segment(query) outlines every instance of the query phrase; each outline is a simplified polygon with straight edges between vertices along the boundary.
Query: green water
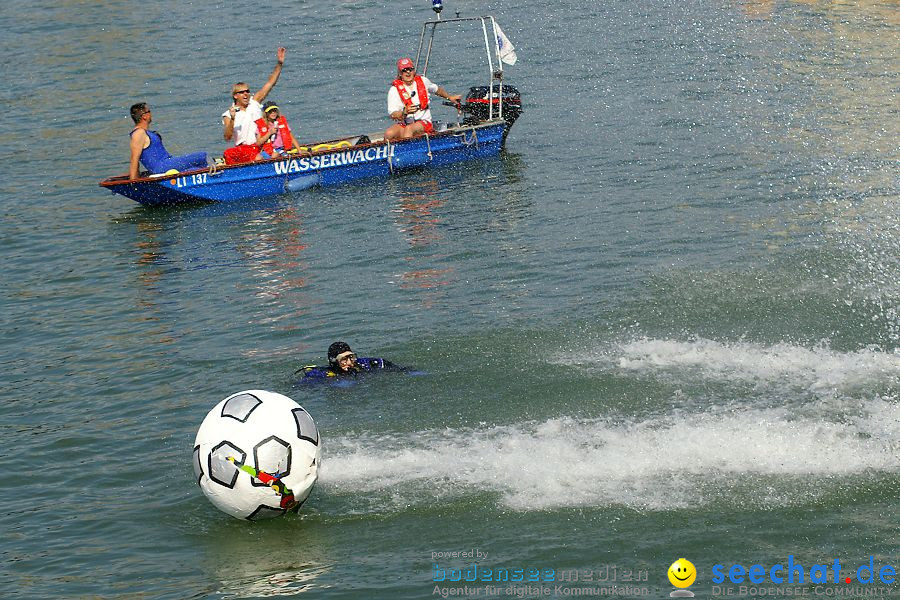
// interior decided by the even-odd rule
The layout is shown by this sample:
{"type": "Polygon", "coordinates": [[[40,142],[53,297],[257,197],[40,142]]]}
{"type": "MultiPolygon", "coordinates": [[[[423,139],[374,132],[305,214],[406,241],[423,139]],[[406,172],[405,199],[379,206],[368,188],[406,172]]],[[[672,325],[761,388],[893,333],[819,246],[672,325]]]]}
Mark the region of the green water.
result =
{"type": "MultiPolygon", "coordinates": [[[[128,105],[147,100],[170,151],[223,150],[219,120],[234,80],[262,85],[279,44],[289,48],[284,73],[272,94],[303,142],[387,127],[384,99],[397,57],[414,52],[427,1],[387,3],[310,3],[249,8],[239,36],[231,7],[163,2],[7,4],[2,7],[6,111],[0,128],[3,367],[2,437],[7,477],[0,484],[0,593],[5,598],[245,598],[303,594],[315,598],[423,598],[467,590],[476,596],[557,598],[602,591],[626,597],[668,597],[667,568],[680,556],[697,566],[696,597],[900,595],[896,582],[859,583],[859,565],[900,567],[900,221],[898,217],[897,7],[895,2],[511,3],[447,2],[444,14],[492,12],[516,47],[520,60],[505,76],[522,91],[525,113],[511,132],[505,154],[494,160],[242,204],[148,210],[96,187],[97,180],[127,170],[128,105]],[[252,387],[286,393],[313,414],[323,439],[320,480],[299,514],[261,523],[240,522],[217,511],[195,485],[190,454],[197,428],[209,409],[229,394],[252,387]],[[383,356],[425,374],[372,377],[350,387],[298,386],[292,373],[300,365],[323,362],[327,345],[343,338],[363,355],[383,356]],[[786,565],[789,557],[806,568],[804,583],[730,583],[731,565],[786,565]],[[482,569],[554,571],[554,582],[458,582],[476,562],[482,569]],[[810,583],[810,568],[837,560],[852,583],[810,583]],[[726,581],[716,584],[713,566],[724,565],[726,581]]],[[[455,50],[428,67],[432,78],[457,94],[480,82],[455,50]]]]}

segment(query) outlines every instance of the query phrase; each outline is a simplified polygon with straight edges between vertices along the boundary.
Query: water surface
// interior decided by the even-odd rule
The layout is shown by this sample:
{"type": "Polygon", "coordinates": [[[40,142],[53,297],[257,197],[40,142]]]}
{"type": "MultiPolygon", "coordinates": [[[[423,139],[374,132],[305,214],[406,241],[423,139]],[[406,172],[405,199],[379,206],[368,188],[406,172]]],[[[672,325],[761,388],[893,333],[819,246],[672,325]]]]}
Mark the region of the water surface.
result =
{"type": "MultiPolygon", "coordinates": [[[[128,106],[146,100],[171,152],[224,149],[219,118],[235,79],[261,86],[281,44],[289,48],[284,73],[273,93],[302,141],[385,128],[385,94],[397,57],[414,53],[422,20],[432,17],[427,2],[288,4],[251,13],[236,26],[232,8],[170,2],[4,4],[5,112],[0,126],[3,358],[5,401],[0,409],[8,476],[1,485],[3,597],[240,598],[308,593],[317,598],[421,598],[433,595],[433,552],[478,549],[489,554],[481,566],[597,570],[607,566],[648,571],[647,591],[658,598],[671,590],[664,571],[680,555],[697,565],[696,594],[712,595],[712,564],[833,563],[898,565],[900,473],[900,222],[897,209],[897,5],[893,2],[542,3],[528,0],[489,6],[449,1],[444,13],[491,10],[516,46],[520,61],[505,76],[522,91],[525,110],[499,159],[237,205],[147,209],[96,187],[97,180],[127,170],[128,106]],[[195,486],[189,454],[197,426],[217,401],[247,387],[285,392],[313,413],[324,439],[321,479],[300,515],[252,525],[220,514],[195,486]],[[320,361],[334,339],[426,372],[422,377],[378,377],[347,388],[296,386],[291,373],[299,366],[320,361]]],[[[484,82],[462,57],[467,43],[449,41],[428,72],[454,93],[484,82]]],[[[442,568],[466,568],[467,560],[450,558],[442,568]]]]}

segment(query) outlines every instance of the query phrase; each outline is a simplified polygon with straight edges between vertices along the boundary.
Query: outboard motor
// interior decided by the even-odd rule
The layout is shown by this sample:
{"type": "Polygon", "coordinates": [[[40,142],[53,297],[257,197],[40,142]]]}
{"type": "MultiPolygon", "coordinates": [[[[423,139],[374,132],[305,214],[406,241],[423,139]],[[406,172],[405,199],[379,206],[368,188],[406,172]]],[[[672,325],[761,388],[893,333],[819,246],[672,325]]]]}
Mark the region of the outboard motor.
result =
{"type": "Polygon", "coordinates": [[[494,119],[499,116],[501,94],[502,96],[503,119],[508,123],[503,136],[502,144],[504,144],[509,131],[522,112],[521,100],[519,91],[511,85],[496,82],[489,86],[475,86],[471,87],[465,98],[462,108],[466,115],[464,121],[465,125],[473,125],[490,119],[492,108],[494,119]]]}

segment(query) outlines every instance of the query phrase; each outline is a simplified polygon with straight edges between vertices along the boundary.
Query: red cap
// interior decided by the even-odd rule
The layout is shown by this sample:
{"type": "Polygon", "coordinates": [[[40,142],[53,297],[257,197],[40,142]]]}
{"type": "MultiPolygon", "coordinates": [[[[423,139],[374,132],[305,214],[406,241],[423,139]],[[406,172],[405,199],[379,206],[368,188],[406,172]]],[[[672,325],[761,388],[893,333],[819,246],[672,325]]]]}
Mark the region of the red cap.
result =
{"type": "Polygon", "coordinates": [[[400,71],[406,68],[415,68],[413,61],[409,58],[402,58],[397,61],[397,70],[400,71]]]}

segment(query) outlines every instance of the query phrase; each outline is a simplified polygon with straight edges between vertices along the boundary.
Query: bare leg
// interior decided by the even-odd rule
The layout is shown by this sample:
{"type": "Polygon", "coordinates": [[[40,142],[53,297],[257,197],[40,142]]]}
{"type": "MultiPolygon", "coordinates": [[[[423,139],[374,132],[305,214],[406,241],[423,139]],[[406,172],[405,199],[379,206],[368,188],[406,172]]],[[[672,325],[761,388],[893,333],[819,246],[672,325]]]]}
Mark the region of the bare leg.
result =
{"type": "Polygon", "coordinates": [[[385,132],[384,136],[386,141],[393,141],[393,140],[405,137],[404,132],[406,128],[398,124],[395,124],[388,128],[385,132]]]}
{"type": "Polygon", "coordinates": [[[425,128],[421,121],[417,121],[404,128],[403,136],[405,140],[422,134],[425,132],[425,128]]]}

